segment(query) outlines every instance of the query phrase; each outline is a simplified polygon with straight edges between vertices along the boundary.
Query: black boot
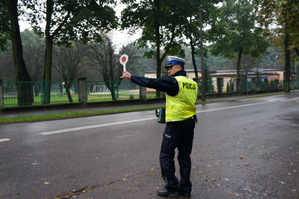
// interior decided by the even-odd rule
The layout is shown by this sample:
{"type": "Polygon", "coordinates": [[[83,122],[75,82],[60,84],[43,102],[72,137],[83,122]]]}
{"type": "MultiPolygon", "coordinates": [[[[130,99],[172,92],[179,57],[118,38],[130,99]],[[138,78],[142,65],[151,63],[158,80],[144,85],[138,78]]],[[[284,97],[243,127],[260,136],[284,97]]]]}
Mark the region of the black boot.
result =
{"type": "Polygon", "coordinates": [[[168,189],[165,188],[161,189],[157,191],[157,195],[164,197],[178,197],[179,196],[179,192],[177,191],[172,192],[167,190],[168,189]]]}

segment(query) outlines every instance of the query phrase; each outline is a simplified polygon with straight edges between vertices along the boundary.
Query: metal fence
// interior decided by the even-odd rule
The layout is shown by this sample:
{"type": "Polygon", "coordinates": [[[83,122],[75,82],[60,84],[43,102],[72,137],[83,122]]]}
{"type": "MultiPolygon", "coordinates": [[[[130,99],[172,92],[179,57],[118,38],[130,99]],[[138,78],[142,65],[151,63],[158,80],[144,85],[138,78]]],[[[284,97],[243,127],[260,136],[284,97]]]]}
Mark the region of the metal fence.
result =
{"type": "MultiPolygon", "coordinates": [[[[44,104],[45,98],[45,81],[18,82],[2,81],[2,106],[5,107],[15,106],[22,105],[39,105],[44,104]],[[21,98],[32,98],[32,100],[26,100],[29,101],[27,104],[25,99],[21,98]],[[30,87],[32,89],[23,89],[30,87]],[[18,89],[21,90],[23,91],[18,91],[18,89]],[[20,101],[22,102],[20,105],[20,101]]],[[[50,92],[50,104],[69,103],[71,98],[71,102],[78,102],[78,92],[77,94],[78,82],[76,81],[72,82],[68,82],[69,87],[70,99],[68,96],[67,97],[65,82],[57,81],[51,81],[50,83],[51,87],[50,92]]]]}
{"type": "MultiPolygon", "coordinates": [[[[25,82],[20,82],[2,81],[2,107],[9,107],[25,105],[40,105],[45,104],[45,89],[46,85],[45,81],[25,82]],[[26,100],[21,100],[17,98],[25,98],[32,97],[32,99],[30,103],[26,103],[26,100]],[[18,88],[22,87],[23,93],[18,92],[18,88]],[[24,92],[24,87],[32,89],[26,89],[24,92]],[[20,101],[25,101],[25,103],[20,103],[20,101]]],[[[130,81],[115,80],[113,81],[86,81],[86,90],[87,102],[95,102],[110,101],[121,100],[140,99],[139,92],[139,86],[131,83],[130,81]]],[[[79,88],[78,81],[68,82],[54,81],[50,81],[50,104],[54,104],[75,102],[79,102],[79,88]]],[[[154,98],[155,96],[153,93],[149,92],[147,94],[147,98],[154,98]]]]}
{"type": "MultiPolygon", "coordinates": [[[[10,107],[24,105],[40,105],[45,104],[45,81],[27,82],[16,82],[2,81],[2,107],[10,107]],[[30,103],[26,103],[26,100],[21,98],[31,98],[30,103]],[[29,89],[23,89],[25,88],[31,88],[29,89]],[[19,103],[23,101],[24,103],[19,103]]],[[[95,102],[108,101],[125,100],[140,99],[140,87],[125,80],[116,80],[112,81],[86,81],[86,90],[87,102],[95,102]]],[[[51,81],[50,84],[50,104],[54,104],[75,102],[79,102],[79,96],[80,94],[78,81],[69,82],[51,81]]],[[[250,82],[242,80],[240,83],[240,92],[269,91],[281,90],[283,87],[283,82],[273,81],[260,81],[250,82]]],[[[223,93],[232,93],[237,91],[236,84],[233,80],[219,86],[216,82],[209,80],[206,83],[206,94],[223,93]]],[[[153,89],[146,89],[146,99],[156,98],[156,91],[153,89]]],[[[291,87],[292,90],[299,88],[299,80],[291,80],[291,87]]]]}
{"type": "Polygon", "coordinates": [[[127,81],[117,80],[113,80],[115,81],[88,81],[86,82],[87,86],[87,101],[90,102],[111,101],[120,100],[139,99],[139,88],[138,86],[127,81]]]}

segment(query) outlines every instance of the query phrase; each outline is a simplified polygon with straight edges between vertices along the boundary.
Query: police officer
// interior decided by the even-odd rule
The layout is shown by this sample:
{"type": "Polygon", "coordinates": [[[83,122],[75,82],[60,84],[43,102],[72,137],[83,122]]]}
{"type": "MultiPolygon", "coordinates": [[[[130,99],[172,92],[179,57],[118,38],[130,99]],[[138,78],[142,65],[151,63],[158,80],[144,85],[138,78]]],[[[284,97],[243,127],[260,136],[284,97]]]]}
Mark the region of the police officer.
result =
{"type": "Polygon", "coordinates": [[[179,57],[173,56],[168,56],[168,63],[165,67],[168,73],[168,77],[155,79],[131,75],[129,72],[123,72],[122,78],[131,80],[132,82],[141,86],[152,88],[166,93],[166,110],[165,114],[166,126],[163,134],[163,138],[160,153],[160,165],[163,178],[166,184],[163,189],[157,191],[158,196],[175,197],[181,195],[185,197],[190,197],[192,186],[190,179],[191,167],[191,160],[190,156],[192,149],[194,133],[194,129],[196,120],[196,106],[195,104],[197,100],[198,88],[197,83],[187,77],[186,71],[184,70],[185,60],[179,57]],[[175,167],[174,160],[176,147],[178,150],[178,160],[180,168],[180,179],[179,181],[175,175],[175,167]]]}

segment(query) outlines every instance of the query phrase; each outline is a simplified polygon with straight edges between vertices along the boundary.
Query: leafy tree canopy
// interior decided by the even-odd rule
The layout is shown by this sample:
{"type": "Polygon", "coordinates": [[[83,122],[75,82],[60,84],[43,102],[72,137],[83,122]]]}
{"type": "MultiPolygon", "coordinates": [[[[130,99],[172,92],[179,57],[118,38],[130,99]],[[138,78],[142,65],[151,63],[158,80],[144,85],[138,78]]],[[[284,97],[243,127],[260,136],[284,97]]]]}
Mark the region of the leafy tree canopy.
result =
{"type": "Polygon", "coordinates": [[[49,33],[53,38],[53,42],[60,44],[70,44],[70,42],[68,41],[77,40],[87,41],[91,39],[100,39],[99,32],[100,31],[116,28],[117,24],[117,20],[112,6],[115,5],[115,0],[103,0],[99,1],[95,0],[71,0],[65,1],[61,0],[53,1],[49,0],[45,1],[39,0],[28,0],[21,3],[27,9],[25,13],[33,28],[39,35],[45,35],[45,31],[42,26],[45,22],[49,23],[49,33]]]}
{"type": "Polygon", "coordinates": [[[246,0],[235,1],[233,0],[227,0],[219,10],[219,17],[215,20],[217,20],[213,25],[210,32],[211,38],[209,40],[213,42],[211,46],[211,52],[215,55],[222,55],[228,58],[234,58],[236,53],[239,53],[241,49],[245,55],[249,55],[253,57],[257,57],[266,51],[268,46],[268,42],[264,36],[262,27],[256,25],[256,17],[254,11],[254,5],[250,1],[246,0]]]}
{"type": "Polygon", "coordinates": [[[299,1],[297,0],[257,0],[257,4],[259,4],[259,16],[260,20],[268,25],[275,23],[281,28],[283,33],[288,33],[290,36],[290,44],[289,48],[294,48],[299,46],[299,32],[298,34],[299,26],[299,1]]]}
{"type": "MultiPolygon", "coordinates": [[[[155,1],[142,1],[138,2],[133,0],[131,1],[127,0],[122,2],[128,5],[122,12],[122,28],[131,28],[131,32],[142,28],[142,35],[138,41],[141,46],[144,47],[156,48],[157,45],[155,32],[157,23],[159,24],[160,40],[160,46],[164,48],[164,51],[167,51],[171,54],[175,53],[177,55],[184,56],[184,52],[181,47],[181,44],[184,43],[184,39],[182,36],[182,26],[186,17],[186,10],[182,8],[190,1],[174,1],[170,0],[156,1],[159,5],[159,9],[155,4],[155,1]]],[[[151,50],[147,55],[151,57],[155,54],[151,50]]]]}
{"type": "Polygon", "coordinates": [[[10,36],[9,37],[10,26],[8,13],[8,9],[7,5],[4,0],[1,0],[0,3],[0,37],[0,50],[4,50],[6,49],[6,45],[7,41],[8,40],[10,36]]]}

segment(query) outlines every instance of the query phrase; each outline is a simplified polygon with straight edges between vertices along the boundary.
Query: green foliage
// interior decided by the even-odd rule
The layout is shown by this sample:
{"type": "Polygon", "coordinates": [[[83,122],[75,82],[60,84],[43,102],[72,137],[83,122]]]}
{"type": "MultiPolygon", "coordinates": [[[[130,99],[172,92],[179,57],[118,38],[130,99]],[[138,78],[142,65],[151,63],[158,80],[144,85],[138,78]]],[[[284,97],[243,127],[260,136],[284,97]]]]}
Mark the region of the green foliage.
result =
{"type": "Polygon", "coordinates": [[[153,1],[142,1],[138,2],[132,1],[122,1],[128,5],[122,12],[122,28],[131,28],[131,30],[136,30],[142,28],[142,34],[140,39],[138,40],[140,45],[144,47],[156,47],[155,26],[157,22],[157,14],[159,14],[158,21],[160,25],[161,34],[160,37],[161,46],[164,46],[164,48],[177,49],[177,43],[182,41],[176,36],[179,36],[181,31],[179,29],[177,25],[179,21],[178,17],[182,13],[178,13],[179,9],[179,5],[175,6],[174,7],[174,3],[180,3],[177,1],[173,1],[168,0],[164,1],[159,1],[160,10],[158,12],[153,1]],[[178,40],[173,41],[175,37],[178,40]],[[174,42],[175,44],[171,44],[174,42]]]}
{"type": "MultiPolygon", "coordinates": [[[[45,56],[44,78],[47,82],[51,81],[52,69],[52,53],[54,44],[69,46],[71,45],[71,41],[78,40],[85,42],[92,40],[101,40],[100,32],[104,30],[109,30],[117,27],[117,20],[115,14],[115,12],[111,6],[116,2],[113,0],[104,0],[100,1],[94,0],[70,0],[66,1],[60,0],[56,1],[50,0],[45,1],[39,0],[28,0],[22,2],[22,6],[29,10],[27,17],[36,33],[45,36],[45,41],[46,45],[45,56]],[[41,22],[45,22],[46,24],[45,29],[42,29],[41,22]]],[[[50,85],[45,84],[45,104],[50,103],[50,85]]]]}
{"type": "Polygon", "coordinates": [[[0,16],[1,14],[0,21],[0,50],[4,50],[6,49],[6,45],[8,38],[9,40],[10,33],[10,29],[9,25],[10,25],[8,14],[8,10],[7,6],[6,1],[2,0],[0,2],[0,16]]]}
{"type": "Polygon", "coordinates": [[[22,41],[23,47],[23,54],[27,69],[33,81],[37,81],[42,79],[43,69],[45,56],[44,55],[45,43],[44,38],[42,38],[36,34],[35,34],[33,30],[31,30],[25,29],[21,34],[22,41]]]}
{"type": "Polygon", "coordinates": [[[99,32],[105,30],[116,28],[117,24],[117,20],[112,6],[116,2],[113,0],[104,0],[100,2],[93,0],[85,0],[79,1],[75,0],[61,1],[53,1],[47,0],[47,2],[39,0],[28,0],[21,3],[30,12],[27,12],[27,17],[36,33],[43,35],[47,34],[41,25],[46,19],[46,23],[49,24],[49,31],[54,43],[61,45],[71,45],[70,41],[77,40],[81,40],[85,42],[89,41],[90,39],[99,40],[100,38],[99,32]],[[46,12],[46,18],[43,16],[46,12]]]}
{"type": "Polygon", "coordinates": [[[266,50],[269,45],[267,40],[263,34],[263,29],[256,24],[256,13],[254,12],[255,8],[251,1],[247,0],[236,1],[232,0],[226,0],[223,5],[219,10],[219,14],[212,26],[210,33],[210,41],[214,43],[209,47],[213,55],[222,55],[228,58],[234,58],[236,54],[242,51],[242,54],[246,55],[250,55],[252,57],[257,57],[261,55],[266,52],[266,50]]]}
{"type": "Polygon", "coordinates": [[[127,4],[127,6],[122,12],[122,28],[129,28],[133,31],[138,29],[142,29],[141,38],[137,41],[141,47],[148,47],[154,50],[151,50],[144,55],[149,58],[154,57],[157,59],[157,77],[161,77],[161,66],[162,62],[168,53],[169,54],[176,55],[184,57],[184,52],[181,46],[184,42],[182,34],[182,25],[184,22],[183,20],[186,16],[187,12],[183,9],[180,8],[184,3],[188,3],[189,1],[156,0],[154,1],[132,1],[124,0],[121,2],[127,4]],[[160,56],[160,49],[162,49],[163,54],[160,56]]]}
{"type": "MultiPolygon", "coordinates": [[[[299,23],[298,24],[299,18],[299,1],[297,0],[257,0],[257,4],[259,4],[259,17],[260,21],[266,23],[268,28],[273,22],[280,24],[279,25],[281,26],[275,26],[275,27],[280,29],[280,32],[290,34],[290,49],[294,48],[299,46],[299,39],[298,35],[299,23]]],[[[273,31],[271,32],[277,35],[277,31],[273,31]]],[[[268,31],[272,31],[271,30],[268,29],[268,31]]]]}
{"type": "Polygon", "coordinates": [[[44,120],[61,119],[79,117],[89,116],[96,115],[110,114],[117,113],[134,111],[149,110],[153,110],[162,106],[160,105],[158,106],[150,106],[127,108],[112,109],[106,110],[102,110],[82,111],[75,111],[69,112],[53,113],[36,115],[26,116],[1,117],[0,120],[0,124],[15,123],[21,122],[36,121],[44,120]]]}

